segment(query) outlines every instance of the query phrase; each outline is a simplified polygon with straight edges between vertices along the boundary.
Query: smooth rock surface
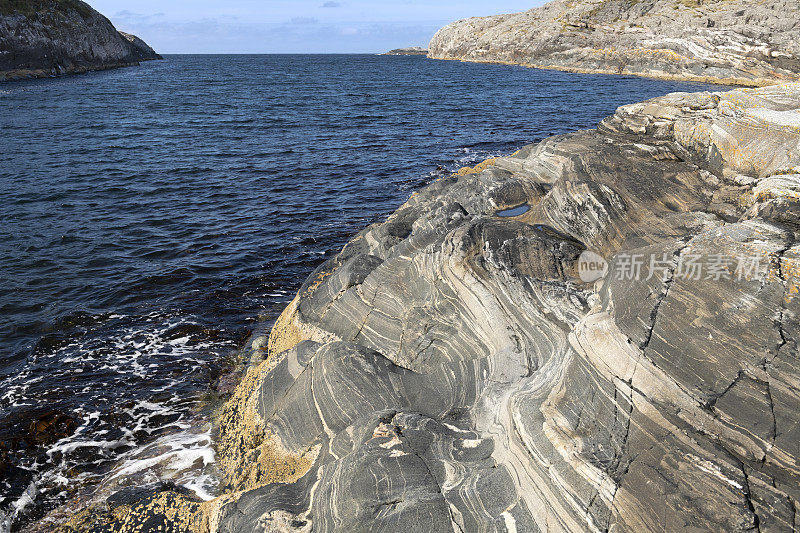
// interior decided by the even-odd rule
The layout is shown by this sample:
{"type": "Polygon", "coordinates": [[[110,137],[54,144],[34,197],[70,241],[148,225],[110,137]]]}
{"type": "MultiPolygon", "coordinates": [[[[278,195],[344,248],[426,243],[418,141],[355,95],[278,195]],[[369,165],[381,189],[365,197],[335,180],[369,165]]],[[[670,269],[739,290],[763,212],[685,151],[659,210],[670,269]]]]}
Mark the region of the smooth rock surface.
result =
{"type": "Polygon", "coordinates": [[[507,63],[572,71],[638,75],[670,79],[681,79],[757,86],[800,79],[800,5],[794,0],[763,0],[755,2],[743,0],[555,0],[543,6],[522,13],[465,19],[442,28],[433,38],[429,47],[429,56],[434,58],[507,63]]]}
{"type": "Polygon", "coordinates": [[[34,77],[44,77],[136,65],[141,61],[162,58],[138,37],[117,31],[108,19],[80,0],[36,0],[31,2],[0,6],[0,80],[34,77]]]}
{"type": "Polygon", "coordinates": [[[231,493],[205,506],[197,523],[204,531],[794,531],[800,483],[800,376],[797,274],[800,260],[796,167],[800,164],[800,131],[788,121],[800,108],[800,84],[725,93],[676,94],[624,107],[594,130],[556,137],[423,188],[385,222],[368,227],[311,277],[274,327],[268,343],[253,343],[253,367],[220,417],[219,448],[231,493]],[[611,262],[606,279],[582,284],[576,271],[583,250],[592,250],[611,262]],[[497,211],[525,203],[532,209],[516,217],[497,217],[497,211]]]}
{"type": "MultiPolygon", "coordinates": [[[[724,93],[674,94],[621,108],[594,130],[554,137],[432,183],[415,194],[384,222],[368,227],[310,277],[266,337],[257,334],[243,356],[252,366],[217,420],[219,462],[227,494],[200,505],[167,488],[110,498],[106,508],[136,497],[130,512],[111,511],[117,531],[136,531],[149,522],[200,532],[332,531],[526,531],[796,531],[800,488],[800,384],[798,274],[800,270],[798,167],[800,163],[800,130],[789,120],[800,110],[800,84],[724,93]],[[580,256],[588,249],[611,263],[606,278],[590,283],[580,282],[580,256]],[[502,217],[496,214],[524,203],[531,208],[518,216],[502,217]]],[[[92,512],[79,529],[104,531],[103,512],[92,512]]]]}

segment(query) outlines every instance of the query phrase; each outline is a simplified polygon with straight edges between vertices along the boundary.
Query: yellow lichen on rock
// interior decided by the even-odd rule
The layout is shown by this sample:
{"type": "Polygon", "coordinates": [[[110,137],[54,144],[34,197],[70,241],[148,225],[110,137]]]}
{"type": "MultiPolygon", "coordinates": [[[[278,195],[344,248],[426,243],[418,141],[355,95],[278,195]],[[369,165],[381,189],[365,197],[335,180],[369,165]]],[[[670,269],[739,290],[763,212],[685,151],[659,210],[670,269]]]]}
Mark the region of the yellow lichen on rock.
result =
{"type": "Polygon", "coordinates": [[[293,347],[306,338],[303,333],[297,321],[296,315],[299,296],[296,296],[284,310],[274,324],[270,334],[267,346],[267,359],[293,347]]]}
{"type": "Polygon", "coordinates": [[[267,344],[265,359],[269,360],[281,353],[292,348],[304,340],[310,340],[318,342],[330,342],[338,339],[332,334],[302,322],[298,310],[298,306],[300,299],[314,290],[331,273],[321,273],[315,283],[307,289],[303,295],[299,294],[290,302],[273,325],[267,344]]]}
{"type": "Polygon", "coordinates": [[[197,499],[176,490],[166,490],[152,494],[135,503],[114,506],[100,505],[93,505],[82,510],[66,523],[51,530],[57,533],[73,533],[89,531],[113,531],[119,533],[147,533],[151,531],[162,531],[166,533],[194,533],[198,531],[198,512],[201,508],[201,504],[197,499]]]}
{"type": "Polygon", "coordinates": [[[473,167],[469,167],[467,166],[463,167],[453,174],[455,176],[462,176],[479,173],[491,166],[495,164],[497,158],[490,158],[479,163],[473,167]]]}
{"type": "Polygon", "coordinates": [[[316,452],[312,450],[305,450],[298,454],[286,450],[268,428],[258,411],[259,390],[264,380],[281,359],[280,355],[270,357],[258,366],[250,368],[229,401],[224,405],[217,421],[218,432],[217,445],[218,462],[226,485],[235,491],[255,488],[272,482],[292,482],[302,476],[310,467],[316,452]]]}

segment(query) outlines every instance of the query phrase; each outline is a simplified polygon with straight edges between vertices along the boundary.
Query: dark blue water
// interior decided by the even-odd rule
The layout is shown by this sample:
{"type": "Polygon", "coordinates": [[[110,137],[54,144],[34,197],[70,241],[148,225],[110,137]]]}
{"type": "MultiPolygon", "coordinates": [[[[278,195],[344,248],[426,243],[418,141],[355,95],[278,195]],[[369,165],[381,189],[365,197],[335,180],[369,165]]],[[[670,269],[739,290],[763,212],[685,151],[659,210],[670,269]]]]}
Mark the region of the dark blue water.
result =
{"type": "Polygon", "coordinates": [[[216,387],[217,378],[259,317],[274,319],[308,273],[362,227],[389,214],[417,188],[445,173],[557,133],[592,127],[620,105],[671,92],[707,90],[707,85],[436,61],[418,57],[338,56],[175,56],[139,67],[57,79],[0,84],[0,493],[0,509],[19,518],[40,512],[85,485],[97,482],[148,443],[190,426],[200,397],[216,387]],[[35,503],[15,512],[26,501],[25,490],[35,503]],[[45,429],[37,434],[30,425],[38,420],[45,429]]]}

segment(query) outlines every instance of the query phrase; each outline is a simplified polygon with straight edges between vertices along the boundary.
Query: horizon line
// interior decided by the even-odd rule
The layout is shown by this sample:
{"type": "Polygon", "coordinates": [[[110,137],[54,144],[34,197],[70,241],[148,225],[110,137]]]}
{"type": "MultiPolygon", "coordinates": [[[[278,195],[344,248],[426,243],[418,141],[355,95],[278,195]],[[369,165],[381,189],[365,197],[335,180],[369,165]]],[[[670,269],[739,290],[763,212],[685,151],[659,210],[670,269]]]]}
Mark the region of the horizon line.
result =
{"type": "MultiPolygon", "coordinates": [[[[385,55],[389,50],[382,52],[158,52],[161,56],[178,55],[206,55],[210,56],[217,55],[385,55]]],[[[396,57],[423,57],[419,55],[410,55],[406,56],[397,54],[396,57]]]]}

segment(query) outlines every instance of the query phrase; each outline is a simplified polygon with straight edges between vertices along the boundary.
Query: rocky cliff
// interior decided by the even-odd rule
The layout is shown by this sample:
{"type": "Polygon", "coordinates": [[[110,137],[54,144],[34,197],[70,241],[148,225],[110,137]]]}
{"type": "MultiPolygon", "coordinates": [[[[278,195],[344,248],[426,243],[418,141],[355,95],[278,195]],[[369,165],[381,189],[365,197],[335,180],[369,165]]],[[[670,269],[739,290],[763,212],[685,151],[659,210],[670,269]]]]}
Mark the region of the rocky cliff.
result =
{"type": "Polygon", "coordinates": [[[757,86],[800,79],[800,4],[794,0],[761,0],[754,2],[743,0],[556,0],[541,7],[523,13],[462,20],[441,29],[430,43],[430,57],[485,62],[500,62],[571,71],[639,75],[670,79],[682,79],[757,86]]]}
{"type": "Polygon", "coordinates": [[[109,20],[81,0],[0,0],[0,80],[27,77],[42,77],[135,65],[140,61],[161,58],[145,42],[134,36],[117,31],[109,20]]]}
{"type": "Polygon", "coordinates": [[[384,222],[365,229],[308,279],[267,336],[255,335],[245,352],[251,368],[217,420],[219,459],[228,493],[203,505],[168,486],[117,496],[94,515],[80,514],[68,530],[139,531],[147,525],[173,531],[251,532],[260,531],[534,532],[539,531],[796,531],[800,486],[800,296],[800,83],[722,93],[675,94],[623,107],[593,130],[554,137],[440,180],[420,190],[384,222]]]}

